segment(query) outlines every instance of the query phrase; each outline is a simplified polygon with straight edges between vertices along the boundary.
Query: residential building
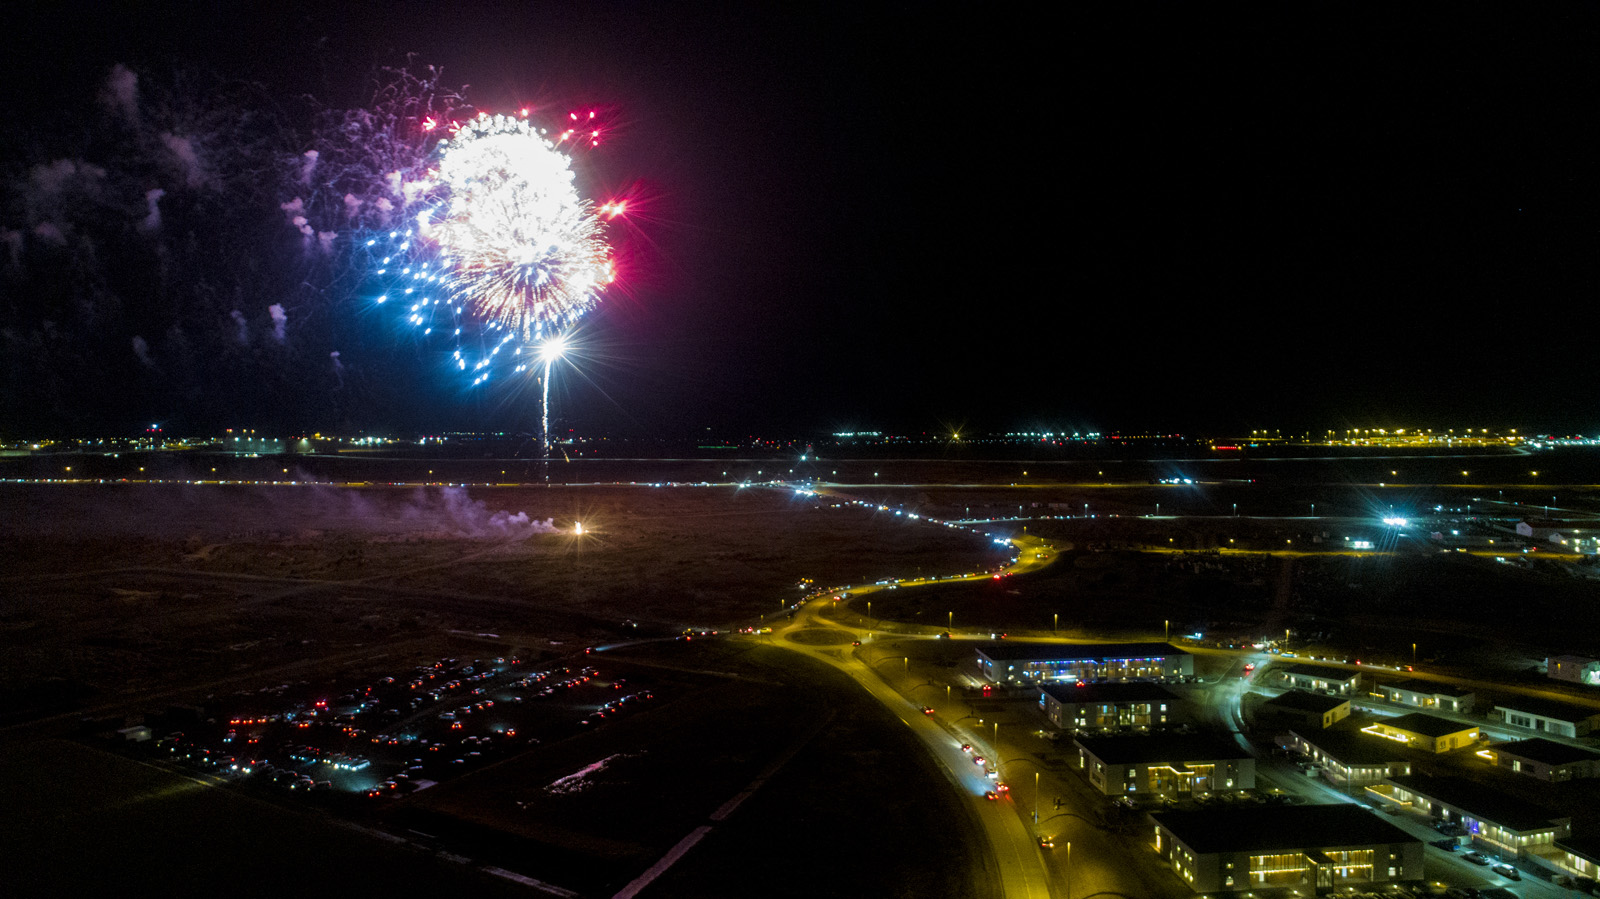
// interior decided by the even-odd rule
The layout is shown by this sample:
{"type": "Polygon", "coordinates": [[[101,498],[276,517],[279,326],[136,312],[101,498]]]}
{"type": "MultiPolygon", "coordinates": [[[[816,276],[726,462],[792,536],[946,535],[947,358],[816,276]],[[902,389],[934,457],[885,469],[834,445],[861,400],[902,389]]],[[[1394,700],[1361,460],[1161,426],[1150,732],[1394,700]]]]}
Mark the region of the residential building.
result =
{"type": "Polygon", "coordinates": [[[1571,836],[1571,818],[1485,785],[1461,777],[1410,775],[1390,778],[1384,783],[1367,787],[1368,792],[1380,800],[1432,818],[1457,822],[1472,839],[1499,853],[1515,856],[1526,854],[1549,855],[1555,840],[1571,836]]]}
{"type": "Polygon", "coordinates": [[[1193,677],[1193,655],[1166,643],[1072,644],[1002,642],[983,645],[977,648],[977,667],[984,677],[994,683],[1011,683],[1045,681],[1158,680],[1177,680],[1193,677]]]}
{"type": "Polygon", "coordinates": [[[1292,721],[1295,725],[1326,728],[1347,718],[1351,712],[1351,703],[1349,698],[1307,692],[1300,690],[1291,690],[1263,702],[1255,708],[1257,718],[1292,721]]]}
{"type": "Polygon", "coordinates": [[[1079,682],[1073,685],[1047,684],[1040,687],[1040,705],[1049,721],[1057,728],[1073,731],[1098,731],[1122,728],[1146,729],[1168,725],[1176,720],[1179,698],[1157,684],[1141,682],[1113,682],[1095,683],[1079,682]]]}
{"type": "Polygon", "coordinates": [[[1463,714],[1471,712],[1475,702],[1475,693],[1442,683],[1417,679],[1409,679],[1398,682],[1378,685],[1373,693],[1389,701],[1414,707],[1463,714]]]}
{"type": "Polygon", "coordinates": [[[1579,837],[1567,837],[1555,840],[1553,844],[1553,852],[1546,856],[1541,856],[1540,860],[1559,871],[1569,875],[1595,880],[1600,879],[1600,834],[1589,834],[1579,837]]]}
{"type": "Polygon", "coordinates": [[[1600,711],[1590,707],[1579,706],[1529,697],[1516,697],[1495,705],[1490,717],[1499,719],[1508,725],[1551,734],[1571,739],[1584,736],[1600,728],[1600,711]]]}
{"type": "Polygon", "coordinates": [[[1552,782],[1560,782],[1575,779],[1600,777],[1600,754],[1585,748],[1541,738],[1532,738],[1524,740],[1493,745],[1479,754],[1492,759],[1498,766],[1525,775],[1552,782]]]}
{"type": "Polygon", "coordinates": [[[1359,671],[1319,666],[1298,664],[1276,669],[1288,689],[1293,689],[1351,697],[1356,696],[1361,675],[1359,671]]]}
{"type": "Polygon", "coordinates": [[[1517,523],[1515,527],[1516,533],[1520,536],[1534,540],[1542,540],[1553,543],[1564,543],[1566,527],[1562,523],[1553,521],[1528,519],[1517,523]]]}
{"type": "Polygon", "coordinates": [[[1349,728],[1340,728],[1332,730],[1290,731],[1279,737],[1279,745],[1306,757],[1323,777],[1336,785],[1344,787],[1379,783],[1390,777],[1410,774],[1412,770],[1405,748],[1396,742],[1372,740],[1349,728]]]}
{"type": "Polygon", "coordinates": [[[1579,656],[1566,655],[1550,657],[1547,661],[1547,676],[1552,679],[1592,686],[1600,686],[1600,660],[1579,656]]]}
{"type": "Polygon", "coordinates": [[[1354,803],[1333,805],[1237,807],[1151,814],[1156,852],[1169,862],[1174,872],[1197,893],[1240,892],[1275,888],[1305,888],[1310,894],[1341,887],[1421,880],[1423,876],[1424,842],[1354,803]]]}
{"type": "Polygon", "coordinates": [[[1096,790],[1107,796],[1145,798],[1156,796],[1178,799],[1202,796],[1213,792],[1251,789],[1255,787],[1255,759],[1234,742],[1210,735],[1182,734],[1090,737],[1082,735],[1074,740],[1078,751],[1078,766],[1096,790]]]}
{"type": "Polygon", "coordinates": [[[1419,713],[1410,713],[1399,717],[1374,719],[1360,730],[1364,733],[1386,738],[1425,752],[1442,753],[1474,745],[1478,740],[1480,732],[1477,724],[1459,722],[1419,713]]]}

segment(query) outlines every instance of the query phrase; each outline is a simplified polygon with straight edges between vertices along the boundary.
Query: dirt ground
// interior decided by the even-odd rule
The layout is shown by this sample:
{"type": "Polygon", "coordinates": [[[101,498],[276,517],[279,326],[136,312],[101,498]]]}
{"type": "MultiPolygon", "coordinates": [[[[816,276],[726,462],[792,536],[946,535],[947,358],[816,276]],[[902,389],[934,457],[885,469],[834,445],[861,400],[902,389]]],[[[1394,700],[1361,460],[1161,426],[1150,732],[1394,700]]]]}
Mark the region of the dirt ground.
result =
{"type": "Polygon", "coordinates": [[[426,654],[442,641],[485,634],[513,646],[549,648],[778,615],[799,596],[802,577],[822,584],[874,579],[905,571],[955,572],[999,559],[996,546],[967,534],[771,489],[629,486],[393,489],[183,486],[8,486],[0,487],[0,584],[0,703],[9,720],[164,688],[205,692],[232,678],[393,653],[426,654]]]}

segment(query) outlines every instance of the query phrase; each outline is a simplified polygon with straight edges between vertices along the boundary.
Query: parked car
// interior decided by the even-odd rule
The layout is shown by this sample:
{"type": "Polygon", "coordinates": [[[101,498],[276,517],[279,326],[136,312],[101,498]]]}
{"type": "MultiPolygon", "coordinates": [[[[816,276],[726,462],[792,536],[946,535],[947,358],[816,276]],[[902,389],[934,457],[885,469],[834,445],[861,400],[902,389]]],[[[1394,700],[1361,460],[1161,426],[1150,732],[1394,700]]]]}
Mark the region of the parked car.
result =
{"type": "Polygon", "coordinates": [[[1496,873],[1511,880],[1516,880],[1520,881],[1521,877],[1519,872],[1516,868],[1509,864],[1500,864],[1492,866],[1492,870],[1496,873]]]}
{"type": "Polygon", "coordinates": [[[1478,866],[1489,866],[1490,860],[1480,853],[1473,851],[1465,854],[1461,856],[1463,860],[1478,866]]]}

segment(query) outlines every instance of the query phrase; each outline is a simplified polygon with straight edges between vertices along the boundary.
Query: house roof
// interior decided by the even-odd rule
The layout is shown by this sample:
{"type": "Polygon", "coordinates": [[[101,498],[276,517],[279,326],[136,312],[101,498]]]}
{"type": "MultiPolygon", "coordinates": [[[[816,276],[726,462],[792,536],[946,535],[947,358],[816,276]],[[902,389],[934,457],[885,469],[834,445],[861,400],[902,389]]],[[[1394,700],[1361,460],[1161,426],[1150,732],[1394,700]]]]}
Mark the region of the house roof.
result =
{"type": "Polygon", "coordinates": [[[1372,723],[1407,731],[1413,733],[1436,738],[1478,728],[1477,724],[1459,722],[1421,713],[1412,713],[1396,717],[1375,719],[1372,723]]]}
{"type": "Polygon", "coordinates": [[[1526,713],[1542,717],[1569,722],[1578,722],[1594,716],[1600,716],[1600,709],[1523,696],[1514,696],[1496,704],[1494,708],[1526,713]]]}
{"type": "Polygon", "coordinates": [[[1075,644],[998,642],[980,645],[976,650],[994,661],[1050,661],[1073,662],[1182,657],[1190,654],[1168,643],[1150,642],[1075,644]]]}
{"type": "Polygon", "coordinates": [[[1519,832],[1541,830],[1566,817],[1551,810],[1503,792],[1495,788],[1459,777],[1449,776],[1406,775],[1388,778],[1389,782],[1461,810],[1464,814],[1519,832]]]}
{"type": "Polygon", "coordinates": [[[1408,751],[1394,740],[1376,740],[1348,729],[1330,729],[1304,733],[1294,730],[1290,733],[1316,748],[1332,759],[1344,765],[1383,765],[1407,760],[1408,751]]]}
{"type": "Polygon", "coordinates": [[[1148,735],[1092,737],[1079,737],[1074,741],[1087,752],[1103,763],[1116,765],[1174,762],[1197,762],[1245,759],[1250,757],[1249,753],[1231,741],[1207,734],[1154,734],[1148,735]]]}
{"type": "Polygon", "coordinates": [[[1101,683],[1083,683],[1076,685],[1049,684],[1041,686],[1041,690],[1063,704],[1148,702],[1163,702],[1176,703],[1179,698],[1158,684],[1143,682],[1105,682],[1101,683]]]}
{"type": "Polygon", "coordinates": [[[1267,700],[1259,707],[1264,710],[1289,710],[1311,712],[1322,714],[1333,710],[1350,702],[1349,698],[1342,698],[1296,690],[1291,690],[1267,700]]]}
{"type": "Polygon", "coordinates": [[[1349,681],[1359,676],[1361,672],[1354,670],[1343,669],[1301,664],[1296,664],[1278,669],[1285,675],[1291,674],[1310,677],[1320,677],[1336,681],[1349,681]]]}
{"type": "Polygon", "coordinates": [[[1417,679],[1409,679],[1401,681],[1379,685],[1381,689],[1393,689],[1422,694],[1451,696],[1456,698],[1473,695],[1472,691],[1459,688],[1443,683],[1417,679]]]}
{"type": "Polygon", "coordinates": [[[1532,738],[1524,740],[1496,745],[1492,747],[1495,752],[1541,763],[1556,766],[1582,761],[1591,761],[1600,760],[1600,754],[1585,748],[1573,746],[1542,738],[1532,738]]]}
{"type": "Polygon", "coordinates": [[[1328,849],[1402,843],[1421,843],[1420,839],[1409,834],[1364,807],[1352,804],[1330,805],[1227,807],[1200,810],[1151,814],[1151,819],[1197,853],[1246,852],[1328,849]]]}

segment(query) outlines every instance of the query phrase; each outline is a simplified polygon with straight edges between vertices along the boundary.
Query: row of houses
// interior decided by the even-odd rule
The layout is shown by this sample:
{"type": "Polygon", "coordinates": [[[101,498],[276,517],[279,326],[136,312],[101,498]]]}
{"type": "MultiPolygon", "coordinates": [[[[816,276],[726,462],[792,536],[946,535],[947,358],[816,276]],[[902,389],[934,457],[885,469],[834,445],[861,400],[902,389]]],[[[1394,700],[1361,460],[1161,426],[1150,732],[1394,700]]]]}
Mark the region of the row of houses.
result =
{"type": "MultiPolygon", "coordinates": [[[[1280,683],[1288,689],[1352,699],[1369,696],[1420,709],[1461,714],[1471,713],[1476,705],[1476,694],[1438,682],[1413,679],[1390,683],[1378,683],[1363,689],[1370,675],[1363,671],[1322,666],[1298,664],[1274,669],[1280,683]]],[[[1524,696],[1519,696],[1493,705],[1486,717],[1510,726],[1573,739],[1600,732],[1600,712],[1594,708],[1524,696]]]]}

